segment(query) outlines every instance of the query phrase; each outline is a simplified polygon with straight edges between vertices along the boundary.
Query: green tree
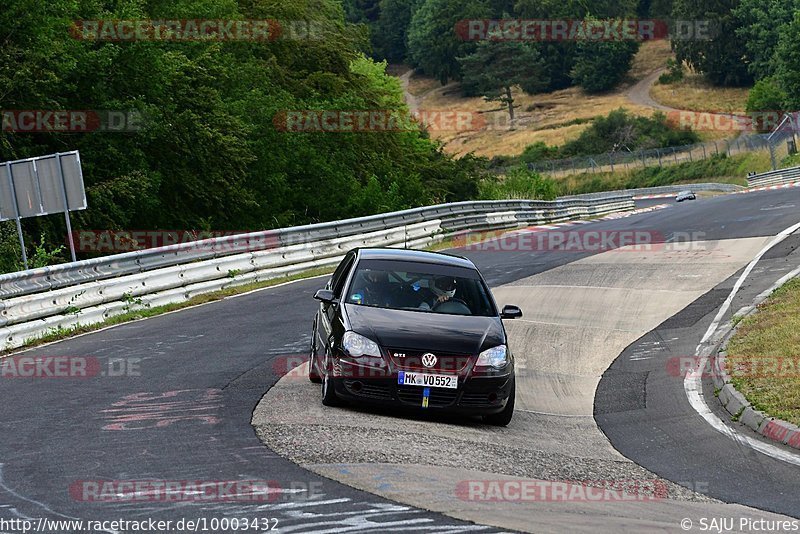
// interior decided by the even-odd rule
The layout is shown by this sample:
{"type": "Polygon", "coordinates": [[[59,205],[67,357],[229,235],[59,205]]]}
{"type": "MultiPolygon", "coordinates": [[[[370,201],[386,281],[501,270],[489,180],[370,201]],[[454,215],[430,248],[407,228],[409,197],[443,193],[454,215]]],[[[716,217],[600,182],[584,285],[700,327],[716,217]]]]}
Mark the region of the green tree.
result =
{"type": "MultiPolygon", "coordinates": [[[[288,132],[275,127],[274,119],[289,110],[391,110],[401,115],[407,112],[399,82],[385,72],[386,65],[364,58],[365,34],[346,25],[344,8],[338,0],[164,0],[101,2],[94,0],[6,0],[0,14],[0,99],[3,109],[79,110],[90,109],[140,112],[141,129],[127,133],[29,133],[0,130],[0,161],[75,149],[81,151],[89,208],[73,215],[74,229],[179,229],[252,230],[335,219],[387,209],[474,198],[486,161],[471,157],[454,160],[417,127],[401,131],[354,133],[288,132]],[[79,40],[70,35],[70,21],[84,19],[268,19],[304,21],[314,30],[308,38],[286,38],[267,42],[165,41],[116,42],[79,40]]],[[[50,251],[64,243],[63,218],[43,217],[23,220],[27,241],[50,251]]],[[[10,250],[16,236],[4,228],[0,240],[3,250],[10,250]]],[[[6,270],[14,263],[1,263],[6,270]]]]}
{"type": "Polygon", "coordinates": [[[740,0],[739,5],[732,11],[737,21],[736,36],[742,40],[747,54],[746,59],[749,71],[757,80],[774,74],[777,65],[775,56],[781,28],[792,21],[793,14],[800,9],[800,0],[740,0]]]}
{"type": "Polygon", "coordinates": [[[800,72],[800,11],[794,15],[791,22],[781,28],[776,56],[776,80],[786,95],[785,104],[786,108],[793,110],[800,109],[800,72]]]}
{"type": "Polygon", "coordinates": [[[687,21],[701,21],[710,23],[708,38],[697,38],[697,27],[693,28],[693,34],[683,39],[673,39],[671,43],[679,62],[685,62],[697,71],[703,73],[712,84],[722,86],[744,86],[750,84],[753,79],[747,67],[747,52],[743,40],[737,36],[739,21],[733,12],[741,0],[673,0],[673,19],[687,21]]]}
{"type": "Polygon", "coordinates": [[[578,42],[575,64],[570,73],[575,84],[580,85],[587,93],[597,93],[609,90],[616,86],[630,70],[633,58],[639,47],[639,42],[633,40],[603,41],[585,40],[578,42]]]}
{"type": "Polygon", "coordinates": [[[546,87],[548,81],[544,74],[544,65],[536,48],[531,44],[512,41],[485,41],[478,44],[475,52],[467,56],[458,58],[463,71],[464,84],[470,86],[488,101],[499,101],[507,108],[511,122],[515,118],[512,88],[516,86],[525,87],[528,91],[546,87]]]}
{"type": "Polygon", "coordinates": [[[407,53],[406,44],[406,37],[412,17],[418,6],[420,0],[380,0],[380,13],[371,31],[371,40],[376,59],[385,59],[391,63],[399,63],[404,61],[407,53]]]}
{"type": "MultiPolygon", "coordinates": [[[[515,15],[522,18],[533,19],[564,20],[580,20],[592,16],[596,18],[612,18],[635,17],[637,2],[633,0],[604,0],[589,2],[582,0],[518,0],[515,5],[515,15]]],[[[578,42],[572,41],[549,41],[541,43],[539,49],[546,67],[546,76],[550,80],[546,90],[555,90],[568,87],[574,84],[571,74],[577,59],[578,42]]]]}
{"type": "Polygon", "coordinates": [[[451,80],[461,80],[461,69],[457,58],[468,55],[475,49],[476,43],[465,39],[456,33],[456,26],[460,21],[472,19],[483,19],[493,17],[489,0],[469,0],[465,3],[461,0],[426,0],[413,15],[408,32],[408,60],[412,66],[423,73],[436,78],[444,85],[451,80]]]}

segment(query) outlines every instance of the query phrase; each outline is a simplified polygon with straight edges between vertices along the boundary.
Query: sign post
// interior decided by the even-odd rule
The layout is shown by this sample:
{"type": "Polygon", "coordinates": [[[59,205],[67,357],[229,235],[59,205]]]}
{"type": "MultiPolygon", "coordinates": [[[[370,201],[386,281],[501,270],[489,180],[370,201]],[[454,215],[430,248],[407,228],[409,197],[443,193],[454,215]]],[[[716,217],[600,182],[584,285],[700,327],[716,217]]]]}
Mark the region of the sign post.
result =
{"type": "Polygon", "coordinates": [[[11,198],[13,199],[14,217],[21,248],[21,253],[25,270],[28,270],[28,263],[24,240],[24,237],[21,226],[21,220],[16,200],[16,196],[12,172],[10,163],[6,161],[5,165],[7,173],[9,188],[11,192],[11,198]]]}
{"type": "Polygon", "coordinates": [[[71,259],[74,263],[76,260],[76,255],[71,226],[71,222],[69,212],[69,207],[67,197],[67,193],[61,157],[61,153],[57,153],[56,158],[57,162],[56,166],[59,179],[58,182],[60,184],[63,202],[68,241],[71,255],[71,259]]]}

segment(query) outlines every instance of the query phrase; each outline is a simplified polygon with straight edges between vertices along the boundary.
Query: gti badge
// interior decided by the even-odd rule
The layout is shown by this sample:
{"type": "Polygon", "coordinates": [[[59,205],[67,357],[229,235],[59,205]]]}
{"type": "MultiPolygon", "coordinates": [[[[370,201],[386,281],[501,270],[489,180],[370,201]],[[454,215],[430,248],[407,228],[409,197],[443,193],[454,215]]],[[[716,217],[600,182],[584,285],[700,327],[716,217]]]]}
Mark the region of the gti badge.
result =
{"type": "Polygon", "coordinates": [[[435,355],[430,353],[423,354],[421,359],[424,366],[430,368],[435,366],[437,362],[437,359],[435,355]]]}

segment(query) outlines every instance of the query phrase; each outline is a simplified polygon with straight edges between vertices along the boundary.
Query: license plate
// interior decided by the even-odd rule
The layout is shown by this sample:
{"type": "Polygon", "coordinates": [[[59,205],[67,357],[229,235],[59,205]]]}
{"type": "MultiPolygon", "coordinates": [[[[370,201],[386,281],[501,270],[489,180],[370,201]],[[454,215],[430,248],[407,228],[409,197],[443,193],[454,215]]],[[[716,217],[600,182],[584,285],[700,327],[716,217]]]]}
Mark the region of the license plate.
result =
{"type": "Polygon", "coordinates": [[[457,376],[449,375],[439,375],[404,371],[400,371],[398,375],[398,385],[409,385],[427,387],[432,387],[456,389],[458,386],[458,380],[457,376]]]}

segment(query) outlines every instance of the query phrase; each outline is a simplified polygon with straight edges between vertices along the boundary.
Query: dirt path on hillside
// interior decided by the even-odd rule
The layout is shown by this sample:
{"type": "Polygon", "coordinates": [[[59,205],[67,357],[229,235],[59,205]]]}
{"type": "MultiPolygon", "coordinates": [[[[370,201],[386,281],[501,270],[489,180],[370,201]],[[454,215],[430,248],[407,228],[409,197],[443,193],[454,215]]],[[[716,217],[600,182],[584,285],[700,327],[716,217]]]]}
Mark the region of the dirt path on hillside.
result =
{"type": "Polygon", "coordinates": [[[652,98],[649,93],[652,86],[656,81],[660,75],[666,69],[660,69],[649,74],[630,88],[626,93],[627,98],[633,103],[638,105],[650,107],[664,111],[681,111],[676,108],[670,107],[659,103],[652,98]]]}
{"type": "Polygon", "coordinates": [[[409,86],[410,78],[414,71],[413,69],[409,69],[399,77],[405,100],[409,108],[412,113],[416,112],[419,108],[422,97],[417,97],[409,92],[409,86]]]}
{"type": "Polygon", "coordinates": [[[405,100],[409,108],[412,113],[418,111],[425,100],[438,92],[444,95],[448,91],[452,92],[457,83],[452,81],[445,85],[438,84],[428,89],[421,94],[417,95],[412,94],[409,90],[411,76],[414,74],[414,69],[409,69],[398,77],[401,83],[401,87],[403,91],[405,100]]]}

